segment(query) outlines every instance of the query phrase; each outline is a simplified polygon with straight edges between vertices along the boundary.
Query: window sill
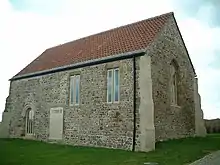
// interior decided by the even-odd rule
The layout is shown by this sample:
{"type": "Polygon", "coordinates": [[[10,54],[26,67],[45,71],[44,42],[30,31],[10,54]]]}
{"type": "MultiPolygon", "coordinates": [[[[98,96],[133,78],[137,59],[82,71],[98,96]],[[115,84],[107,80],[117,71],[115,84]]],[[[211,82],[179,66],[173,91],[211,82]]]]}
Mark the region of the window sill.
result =
{"type": "Polygon", "coordinates": [[[70,107],[79,107],[79,104],[69,104],[70,107]]]}
{"type": "Polygon", "coordinates": [[[119,102],[107,102],[107,104],[119,104],[121,102],[117,101],[119,102]]]}
{"type": "Polygon", "coordinates": [[[171,108],[172,107],[176,108],[181,109],[181,106],[180,106],[176,104],[171,104],[171,108]]]}

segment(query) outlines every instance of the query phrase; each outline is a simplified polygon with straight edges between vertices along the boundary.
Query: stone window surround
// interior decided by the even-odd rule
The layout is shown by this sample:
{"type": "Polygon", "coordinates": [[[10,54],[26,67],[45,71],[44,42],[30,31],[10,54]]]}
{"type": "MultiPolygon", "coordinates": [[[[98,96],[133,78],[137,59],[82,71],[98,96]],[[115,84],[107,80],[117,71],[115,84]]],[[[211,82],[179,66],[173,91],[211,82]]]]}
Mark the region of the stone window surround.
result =
{"type": "Polygon", "coordinates": [[[26,103],[22,111],[21,115],[23,119],[24,123],[24,128],[23,126],[24,135],[23,133],[24,137],[22,138],[27,139],[33,139],[35,134],[34,130],[34,126],[35,120],[34,122],[35,118],[35,105],[34,107],[33,103],[28,103],[27,105],[26,103]],[[33,112],[32,115],[32,120],[33,118],[32,125],[32,133],[28,133],[27,128],[27,114],[30,114],[27,112],[31,110],[33,112]]]}
{"type": "Polygon", "coordinates": [[[106,102],[109,104],[115,103],[119,103],[120,99],[120,70],[118,62],[117,64],[107,64],[107,68],[106,81],[106,87],[107,85],[106,94],[106,102]],[[111,101],[108,101],[108,75],[109,71],[112,71],[112,96],[111,101]],[[115,80],[114,82],[115,78],[115,71],[118,70],[118,85],[119,83],[118,92],[118,101],[115,101],[115,80]]]}
{"type": "Polygon", "coordinates": [[[25,135],[28,136],[32,136],[34,133],[34,129],[33,131],[34,127],[34,113],[33,109],[29,108],[26,110],[25,121],[25,135]]]}
{"type": "MultiPolygon", "coordinates": [[[[175,70],[175,75],[176,73],[175,77],[176,81],[175,79],[176,84],[175,89],[175,95],[176,99],[175,97],[175,102],[172,102],[172,97],[170,103],[171,103],[171,107],[174,107],[178,109],[181,109],[181,106],[177,103],[179,102],[178,99],[178,89],[179,73],[179,67],[175,59],[173,59],[170,64],[170,66],[174,68],[175,70]]],[[[173,95],[171,90],[172,82],[172,72],[170,67],[170,77],[171,75],[170,80],[170,89],[171,95],[173,95]]]]}
{"type": "MultiPolygon", "coordinates": [[[[68,89],[69,93],[68,91],[69,101],[69,106],[79,106],[80,102],[80,95],[81,83],[80,79],[81,77],[81,73],[78,69],[78,71],[74,71],[69,74],[68,81],[69,84],[68,85],[69,91],[68,89]],[[71,77],[75,77],[73,76],[79,76],[79,91],[78,96],[79,98],[78,103],[75,103],[76,99],[75,101],[75,97],[74,98],[74,102],[72,104],[71,102],[71,77]]],[[[75,93],[74,91],[74,97],[75,95],[75,93]]],[[[75,87],[75,84],[74,85],[75,87]]]]}

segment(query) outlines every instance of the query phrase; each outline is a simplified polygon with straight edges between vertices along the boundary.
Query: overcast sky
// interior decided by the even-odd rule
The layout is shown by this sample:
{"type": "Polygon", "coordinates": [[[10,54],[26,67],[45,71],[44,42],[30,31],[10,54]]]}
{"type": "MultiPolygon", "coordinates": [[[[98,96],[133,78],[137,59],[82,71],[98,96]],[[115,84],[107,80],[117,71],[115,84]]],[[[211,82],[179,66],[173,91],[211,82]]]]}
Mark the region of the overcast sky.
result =
{"type": "Polygon", "coordinates": [[[9,89],[9,83],[8,79],[13,76],[39,55],[47,48],[56,45],[95,33],[112,28],[137,21],[168,12],[174,11],[176,18],[196,71],[199,79],[199,89],[202,99],[202,107],[204,111],[205,118],[220,118],[220,3],[214,0],[206,2],[208,0],[185,0],[182,2],[179,0],[156,0],[152,1],[148,0],[107,0],[103,1],[99,0],[82,0],[78,1],[72,0],[0,0],[0,54],[2,58],[0,61],[1,87],[0,100],[0,113],[4,112],[5,104],[5,100],[8,95],[9,89]]]}

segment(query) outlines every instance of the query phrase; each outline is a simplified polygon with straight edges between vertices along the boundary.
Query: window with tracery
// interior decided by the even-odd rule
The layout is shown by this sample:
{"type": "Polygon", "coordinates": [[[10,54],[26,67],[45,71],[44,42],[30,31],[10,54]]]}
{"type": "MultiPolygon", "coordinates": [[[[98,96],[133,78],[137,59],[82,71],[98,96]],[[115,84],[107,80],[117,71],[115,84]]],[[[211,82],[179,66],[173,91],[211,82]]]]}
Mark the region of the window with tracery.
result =
{"type": "Polygon", "coordinates": [[[34,111],[33,110],[29,108],[26,112],[26,135],[33,135],[34,131],[34,111]]]}

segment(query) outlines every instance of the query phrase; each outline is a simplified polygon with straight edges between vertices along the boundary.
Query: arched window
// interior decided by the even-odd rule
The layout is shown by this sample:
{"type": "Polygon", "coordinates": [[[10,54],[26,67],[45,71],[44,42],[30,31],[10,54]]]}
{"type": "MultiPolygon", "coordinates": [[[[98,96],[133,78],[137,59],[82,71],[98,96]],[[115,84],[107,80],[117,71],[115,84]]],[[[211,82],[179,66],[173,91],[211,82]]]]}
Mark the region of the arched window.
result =
{"type": "Polygon", "coordinates": [[[33,133],[34,129],[34,112],[30,107],[26,112],[26,135],[33,135],[34,131],[33,133]]]}
{"type": "Polygon", "coordinates": [[[174,105],[178,105],[178,66],[176,62],[176,61],[173,60],[171,63],[170,71],[171,75],[171,82],[170,80],[171,84],[170,88],[171,94],[171,104],[174,105]]]}

